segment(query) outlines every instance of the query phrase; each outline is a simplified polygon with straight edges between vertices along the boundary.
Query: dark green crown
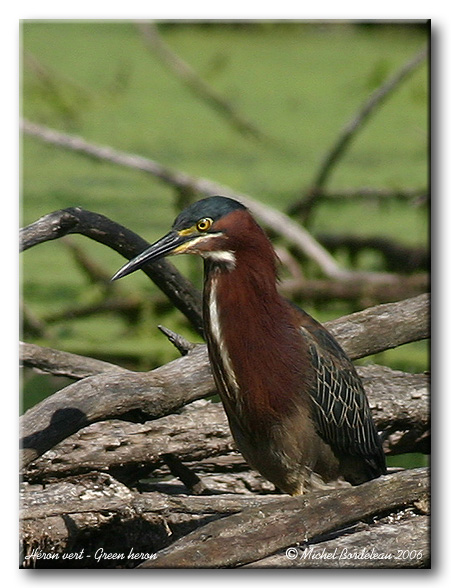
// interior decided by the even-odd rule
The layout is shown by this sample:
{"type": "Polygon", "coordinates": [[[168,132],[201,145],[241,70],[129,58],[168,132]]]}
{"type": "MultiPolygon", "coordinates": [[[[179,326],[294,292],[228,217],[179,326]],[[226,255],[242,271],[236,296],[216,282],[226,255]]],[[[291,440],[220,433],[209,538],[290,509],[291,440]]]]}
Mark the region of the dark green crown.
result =
{"type": "Polygon", "coordinates": [[[182,230],[191,227],[199,220],[203,218],[210,218],[215,221],[228,214],[236,210],[244,210],[247,208],[237,201],[226,197],[218,196],[214,196],[197,201],[190,205],[181,212],[173,223],[173,229],[178,230],[182,230]]]}

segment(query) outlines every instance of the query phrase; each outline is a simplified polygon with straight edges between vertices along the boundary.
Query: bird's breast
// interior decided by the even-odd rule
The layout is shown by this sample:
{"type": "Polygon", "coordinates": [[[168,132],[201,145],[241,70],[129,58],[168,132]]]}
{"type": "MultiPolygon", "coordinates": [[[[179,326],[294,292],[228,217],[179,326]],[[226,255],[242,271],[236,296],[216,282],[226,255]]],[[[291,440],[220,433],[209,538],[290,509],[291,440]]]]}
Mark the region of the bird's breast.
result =
{"type": "MultiPolygon", "coordinates": [[[[220,394],[227,412],[231,413],[245,425],[254,426],[259,428],[274,424],[278,425],[301,404],[308,403],[305,389],[309,382],[308,369],[304,360],[306,354],[297,330],[290,321],[290,313],[285,311],[284,302],[262,289],[248,287],[241,282],[241,288],[236,287],[239,275],[226,274],[211,272],[204,290],[204,316],[211,367],[220,394]]],[[[242,281],[246,279],[243,274],[242,281]]]]}

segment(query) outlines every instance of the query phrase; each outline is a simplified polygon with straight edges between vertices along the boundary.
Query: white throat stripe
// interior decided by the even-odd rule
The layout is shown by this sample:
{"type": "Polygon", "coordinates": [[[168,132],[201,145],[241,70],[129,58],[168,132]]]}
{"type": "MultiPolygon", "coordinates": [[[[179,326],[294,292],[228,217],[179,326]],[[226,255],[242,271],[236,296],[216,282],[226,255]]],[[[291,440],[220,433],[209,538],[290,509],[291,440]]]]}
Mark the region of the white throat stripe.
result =
{"type": "Polygon", "coordinates": [[[206,251],[202,253],[202,257],[218,262],[225,263],[234,267],[236,264],[236,259],[234,253],[231,251],[206,251]]]}

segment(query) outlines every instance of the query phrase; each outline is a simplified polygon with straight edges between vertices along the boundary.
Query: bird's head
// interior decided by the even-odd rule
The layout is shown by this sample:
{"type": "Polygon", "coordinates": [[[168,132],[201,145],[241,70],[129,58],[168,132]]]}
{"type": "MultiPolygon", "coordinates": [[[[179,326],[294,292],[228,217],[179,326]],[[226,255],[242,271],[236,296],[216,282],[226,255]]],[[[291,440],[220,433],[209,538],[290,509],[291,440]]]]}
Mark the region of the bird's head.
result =
{"type": "Polygon", "coordinates": [[[250,215],[246,207],[237,201],[226,197],[215,196],[195,202],[182,211],[175,220],[171,229],[167,234],[126,264],[113,276],[113,280],[123,277],[139,269],[146,264],[166,256],[186,253],[198,255],[233,268],[235,262],[235,253],[252,235],[248,234],[255,231],[259,234],[263,232],[250,215]]]}

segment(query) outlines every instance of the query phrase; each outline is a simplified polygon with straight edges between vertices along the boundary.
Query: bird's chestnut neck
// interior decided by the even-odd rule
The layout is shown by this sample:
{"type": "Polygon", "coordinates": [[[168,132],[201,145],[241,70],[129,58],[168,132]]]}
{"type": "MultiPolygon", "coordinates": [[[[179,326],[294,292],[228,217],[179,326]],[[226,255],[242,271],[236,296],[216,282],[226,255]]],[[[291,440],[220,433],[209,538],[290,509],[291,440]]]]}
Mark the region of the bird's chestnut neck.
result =
{"type": "Polygon", "coordinates": [[[240,279],[243,288],[243,282],[251,281],[255,288],[263,287],[265,290],[275,288],[277,276],[277,258],[273,246],[261,227],[256,222],[247,210],[236,210],[214,224],[216,229],[224,234],[220,244],[222,248],[210,252],[209,256],[205,256],[207,276],[210,272],[229,273],[234,273],[234,280],[240,279]]]}

